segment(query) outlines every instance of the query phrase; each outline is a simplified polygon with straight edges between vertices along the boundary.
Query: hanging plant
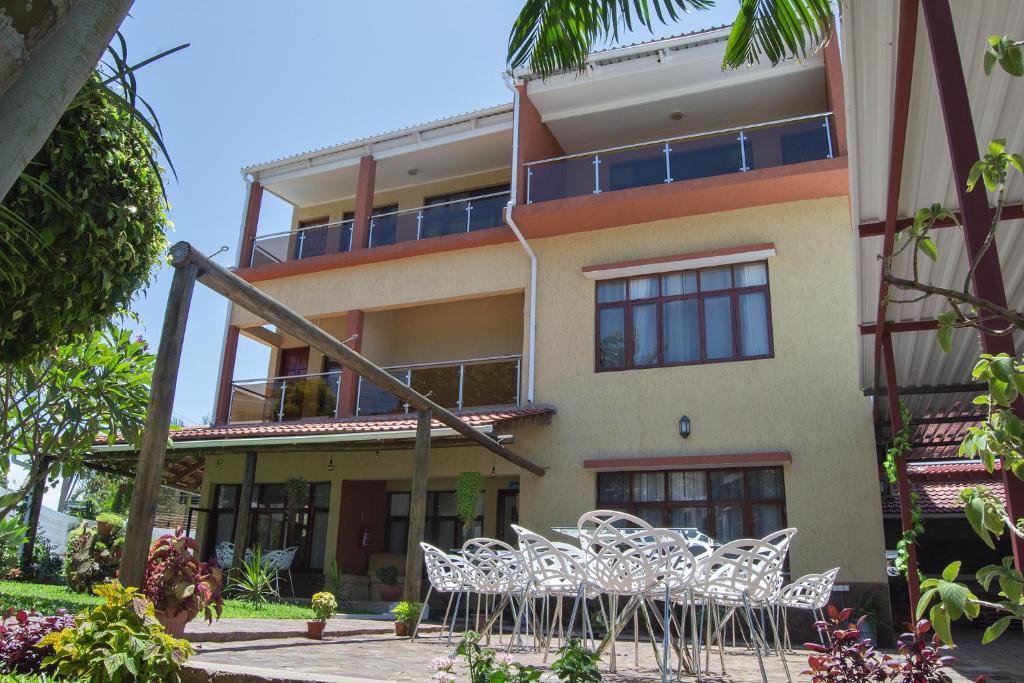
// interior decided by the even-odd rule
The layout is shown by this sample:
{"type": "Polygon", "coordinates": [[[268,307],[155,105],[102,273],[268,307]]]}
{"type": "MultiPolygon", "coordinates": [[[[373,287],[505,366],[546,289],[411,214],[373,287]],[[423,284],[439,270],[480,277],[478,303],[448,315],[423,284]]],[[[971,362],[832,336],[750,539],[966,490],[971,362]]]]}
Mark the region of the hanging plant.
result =
{"type": "Polygon", "coordinates": [[[310,489],[309,482],[301,477],[291,477],[286,482],[286,505],[289,511],[296,513],[308,506],[310,489]]]}
{"type": "Polygon", "coordinates": [[[456,487],[456,503],[458,516],[463,526],[464,534],[468,536],[476,520],[478,503],[482,484],[482,474],[475,472],[464,472],[458,476],[456,487]]]}

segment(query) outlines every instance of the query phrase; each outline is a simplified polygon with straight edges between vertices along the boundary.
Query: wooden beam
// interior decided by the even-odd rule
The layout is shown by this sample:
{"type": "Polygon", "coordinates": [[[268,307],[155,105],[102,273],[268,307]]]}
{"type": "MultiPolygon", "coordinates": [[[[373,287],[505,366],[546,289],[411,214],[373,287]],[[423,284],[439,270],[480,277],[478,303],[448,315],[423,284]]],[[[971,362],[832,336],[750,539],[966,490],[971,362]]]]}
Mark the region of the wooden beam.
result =
{"type": "Polygon", "coordinates": [[[175,270],[169,293],[152,381],[151,393],[140,448],[134,488],[120,567],[120,580],[124,586],[142,587],[162,477],[175,391],[188,315],[198,269],[193,263],[175,270]]]}
{"type": "Polygon", "coordinates": [[[527,471],[539,476],[544,476],[545,469],[516,454],[464,422],[451,412],[405,384],[340,341],[290,309],[192,248],[187,242],[179,242],[171,248],[172,264],[179,269],[191,265],[200,269],[199,282],[312,347],[319,350],[333,360],[394,395],[416,409],[431,411],[435,419],[490,451],[527,471]]]}
{"type": "MultiPolygon", "coordinates": [[[[883,236],[885,231],[885,221],[877,221],[861,224],[858,229],[860,238],[883,236]]],[[[1024,204],[1012,204],[1004,206],[1001,215],[1001,221],[1010,221],[1024,218],[1024,204]]],[[[913,216],[896,219],[896,232],[912,226],[914,220],[913,216]]],[[[947,219],[934,222],[934,228],[943,228],[952,227],[957,224],[952,220],[947,219]]],[[[995,218],[995,209],[990,207],[990,220],[995,218]]],[[[962,223],[962,218],[960,212],[956,210],[957,221],[962,223]]]]}
{"type": "Polygon", "coordinates": [[[256,326],[258,327],[242,328],[240,330],[241,334],[275,348],[280,348],[283,344],[283,339],[281,335],[263,326],[256,326]]]}
{"type": "Polygon", "coordinates": [[[415,461],[410,500],[405,575],[404,599],[413,602],[419,601],[421,594],[421,569],[423,561],[423,552],[419,544],[424,540],[427,490],[430,456],[430,440],[432,418],[430,410],[419,410],[417,416],[417,433],[415,451],[415,461]]]}
{"type": "Polygon", "coordinates": [[[244,468],[238,507],[236,511],[236,522],[233,540],[235,549],[231,568],[239,568],[244,560],[244,552],[249,540],[251,521],[251,513],[254,491],[255,474],[257,463],[257,453],[253,451],[247,451],[245,457],[244,468]]]}

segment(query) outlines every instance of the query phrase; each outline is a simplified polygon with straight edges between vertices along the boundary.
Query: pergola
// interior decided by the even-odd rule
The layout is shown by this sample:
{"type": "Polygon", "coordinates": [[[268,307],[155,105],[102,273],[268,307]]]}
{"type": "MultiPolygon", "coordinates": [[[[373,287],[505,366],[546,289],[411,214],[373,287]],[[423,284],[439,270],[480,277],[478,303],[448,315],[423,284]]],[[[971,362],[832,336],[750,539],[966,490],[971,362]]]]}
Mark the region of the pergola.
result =
{"type": "MultiPolygon", "coordinates": [[[[545,469],[511,451],[489,435],[481,432],[448,410],[413,389],[295,312],[197,251],[188,242],[177,242],[170,250],[174,275],[170,288],[152,382],[151,396],[139,449],[134,490],[120,568],[120,579],[126,585],[140,586],[143,582],[160,486],[164,476],[169,427],[185,329],[195,282],[199,282],[238,305],[254,313],[270,324],[321,351],[329,358],[395,395],[416,410],[415,461],[410,501],[405,595],[413,599],[420,594],[422,554],[419,544],[423,539],[433,421],[438,422],[470,442],[477,444],[532,474],[543,477],[545,469]]],[[[246,456],[241,492],[242,501],[251,501],[256,469],[256,452],[249,451],[246,456]]],[[[242,548],[247,538],[249,505],[240,506],[235,545],[242,548]]],[[[236,564],[241,556],[240,552],[235,554],[236,564]]]]}
{"type": "MultiPolygon", "coordinates": [[[[1024,36],[1024,4],[1010,0],[903,0],[882,3],[844,2],[843,42],[850,139],[852,208],[859,239],[861,305],[862,383],[866,393],[887,399],[876,403],[876,423],[887,423],[889,435],[901,430],[900,397],[904,400],[914,425],[947,425],[948,439],[921,445],[939,449],[957,445],[965,427],[980,418],[971,400],[982,388],[971,382],[971,370],[980,352],[1013,354],[1021,339],[962,330],[955,332],[950,354],[943,353],[936,341],[936,317],[947,305],[936,296],[913,303],[894,303],[886,297],[905,298],[882,282],[879,254],[893,254],[895,232],[911,224],[916,210],[937,203],[957,211],[964,230],[936,229],[934,236],[940,255],[935,264],[923,259],[920,280],[959,290],[991,224],[993,207],[983,187],[967,193],[966,178],[979,156],[979,144],[1005,137],[1009,151],[1024,149],[1024,85],[997,69],[987,78],[981,65],[989,35],[1024,36]]],[[[1016,177],[1010,186],[996,244],[984,254],[970,282],[974,295],[1016,309],[1024,299],[1024,242],[1018,239],[1024,216],[1024,183],[1016,177]]],[[[1024,517],[1024,483],[1005,470],[1002,474],[1010,517],[1024,517]]],[[[902,529],[911,528],[910,493],[906,462],[900,460],[898,474],[902,529]]],[[[916,605],[919,594],[916,550],[910,545],[908,578],[911,604],[916,605]]],[[[1014,537],[1013,550],[1018,569],[1024,561],[1024,544],[1014,537]]],[[[894,264],[894,273],[909,274],[909,258],[899,257],[894,264]]],[[[1024,416],[1024,406],[1018,401],[1014,409],[1024,416]]]]}

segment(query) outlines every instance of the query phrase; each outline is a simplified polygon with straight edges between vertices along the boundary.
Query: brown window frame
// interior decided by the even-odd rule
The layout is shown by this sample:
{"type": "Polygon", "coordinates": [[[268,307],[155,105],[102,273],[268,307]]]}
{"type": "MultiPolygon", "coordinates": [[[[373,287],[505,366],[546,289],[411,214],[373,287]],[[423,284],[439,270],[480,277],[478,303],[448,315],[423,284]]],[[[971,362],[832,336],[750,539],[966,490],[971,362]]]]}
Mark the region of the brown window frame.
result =
{"type": "Polygon", "coordinates": [[[785,479],[783,468],[779,466],[656,470],[622,470],[599,472],[595,478],[595,497],[598,509],[609,509],[638,515],[641,509],[662,508],[662,527],[671,527],[671,510],[677,508],[704,508],[708,510],[707,517],[708,528],[705,532],[717,541],[713,509],[718,506],[741,507],[743,511],[743,534],[747,537],[755,537],[753,526],[753,507],[757,505],[777,505],[780,509],[781,528],[786,528],[787,522],[785,479]],[[671,500],[671,473],[704,473],[706,497],[702,500],[671,500]],[[781,498],[750,498],[748,471],[775,470],[779,472],[782,484],[781,498]],[[743,473],[743,497],[739,499],[712,499],[711,473],[739,472],[743,473]],[[637,474],[662,473],[664,489],[661,501],[633,501],[633,480],[637,474]],[[601,478],[608,475],[628,475],[629,501],[609,501],[601,498],[601,478]]]}
{"type": "Polygon", "coordinates": [[[766,359],[774,357],[774,341],[770,285],[770,273],[766,259],[695,269],[676,270],[637,276],[595,281],[594,294],[595,307],[594,330],[594,372],[609,372],[766,359]],[[700,349],[700,358],[696,360],[669,362],[664,362],[664,307],[668,302],[696,300],[698,308],[698,325],[700,349]],[[741,331],[739,317],[739,298],[742,293],[763,292],[765,296],[768,350],[766,354],[745,356],[741,352],[741,331]],[[725,296],[730,296],[733,353],[730,357],[716,358],[707,358],[706,329],[704,315],[704,299],[725,296]],[[657,362],[645,365],[636,365],[633,361],[633,337],[632,306],[656,304],[657,362]],[[601,336],[600,321],[601,311],[609,309],[622,309],[624,318],[624,364],[620,367],[601,367],[601,336]],[[663,277],[691,273],[696,276],[697,287],[695,292],[676,295],[663,295],[661,290],[663,277]],[[735,269],[742,266],[762,263],[765,267],[765,284],[740,287],[735,286],[735,269]],[[704,292],[701,288],[700,272],[720,269],[724,267],[730,267],[731,287],[704,292]],[[657,277],[658,285],[658,296],[642,299],[631,299],[629,293],[629,281],[657,277]],[[611,302],[598,302],[600,285],[621,282],[625,290],[624,300],[611,302]]]}
{"type": "MultiPolygon", "coordinates": [[[[425,515],[424,538],[434,539],[438,537],[441,522],[448,521],[454,523],[457,538],[461,538],[463,534],[462,524],[457,515],[440,515],[440,494],[455,494],[455,490],[429,490],[428,495],[428,504],[425,515]]],[[[391,497],[398,495],[412,496],[410,491],[392,491],[387,493],[384,548],[390,548],[391,538],[391,527],[393,522],[404,520],[408,525],[409,515],[391,515],[391,497]]],[[[482,512],[475,520],[480,526],[481,532],[483,528],[484,516],[482,512]]],[[[407,537],[402,541],[406,547],[403,552],[407,552],[407,537]]],[[[482,500],[485,493],[482,489],[480,495],[482,500]]],[[[447,553],[451,548],[440,548],[447,553]]]]}

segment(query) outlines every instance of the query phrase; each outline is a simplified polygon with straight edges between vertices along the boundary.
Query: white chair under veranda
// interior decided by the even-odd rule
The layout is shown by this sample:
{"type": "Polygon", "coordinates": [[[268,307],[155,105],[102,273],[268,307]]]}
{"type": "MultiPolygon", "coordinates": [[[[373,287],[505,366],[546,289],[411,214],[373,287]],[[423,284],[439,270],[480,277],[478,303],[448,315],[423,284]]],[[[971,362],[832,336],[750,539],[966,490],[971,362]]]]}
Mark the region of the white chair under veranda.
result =
{"type": "Polygon", "coordinates": [[[218,565],[224,569],[228,569],[233,565],[235,545],[229,541],[223,541],[215,546],[215,554],[218,565]]]}
{"type": "Polygon", "coordinates": [[[709,607],[705,611],[708,633],[708,648],[716,638],[723,669],[722,639],[724,626],[738,614],[744,619],[758,660],[762,681],[767,682],[762,653],[769,650],[766,631],[754,614],[754,610],[763,610],[771,624],[776,648],[781,656],[788,680],[792,680],[779,637],[779,632],[773,610],[781,583],[781,576],[791,540],[798,530],[789,528],[760,539],[740,539],[729,542],[714,551],[702,567],[697,584],[696,595],[709,607]],[[724,618],[717,617],[720,608],[727,612],[724,618]]]}
{"type": "MultiPolygon", "coordinates": [[[[447,554],[438,548],[422,541],[420,545],[424,554],[424,561],[430,586],[421,611],[420,618],[428,603],[432,592],[449,593],[450,595],[442,622],[441,635],[443,636],[454,598],[467,589],[462,569],[463,561],[461,557],[447,554]]],[[[458,603],[456,608],[449,631],[448,637],[450,642],[458,609],[458,603]]],[[[412,641],[416,638],[421,619],[418,619],[412,635],[412,641]]]]}
{"type": "Polygon", "coordinates": [[[470,610],[470,594],[475,593],[477,597],[476,620],[480,619],[482,606],[489,616],[480,631],[489,639],[491,629],[495,621],[501,617],[506,606],[512,604],[514,614],[518,614],[516,607],[516,598],[524,597],[526,582],[523,557],[520,552],[500,540],[484,538],[476,538],[465,541],[461,551],[464,563],[463,574],[467,590],[465,614],[468,629],[470,610]]]}
{"type": "Polygon", "coordinates": [[[280,594],[280,580],[282,572],[287,574],[289,585],[293,599],[295,596],[294,585],[292,577],[291,568],[298,550],[298,546],[290,546],[283,549],[267,551],[262,557],[262,564],[269,570],[274,572],[275,590],[280,594]]]}
{"type": "MultiPolygon", "coordinates": [[[[840,569],[836,567],[823,573],[814,573],[805,575],[782,588],[776,600],[776,604],[781,608],[783,624],[784,644],[787,650],[792,650],[788,625],[788,610],[792,609],[810,611],[815,621],[825,621],[825,616],[823,611],[829,600],[840,569]]],[[[824,637],[819,629],[819,638],[824,637]]]]}

